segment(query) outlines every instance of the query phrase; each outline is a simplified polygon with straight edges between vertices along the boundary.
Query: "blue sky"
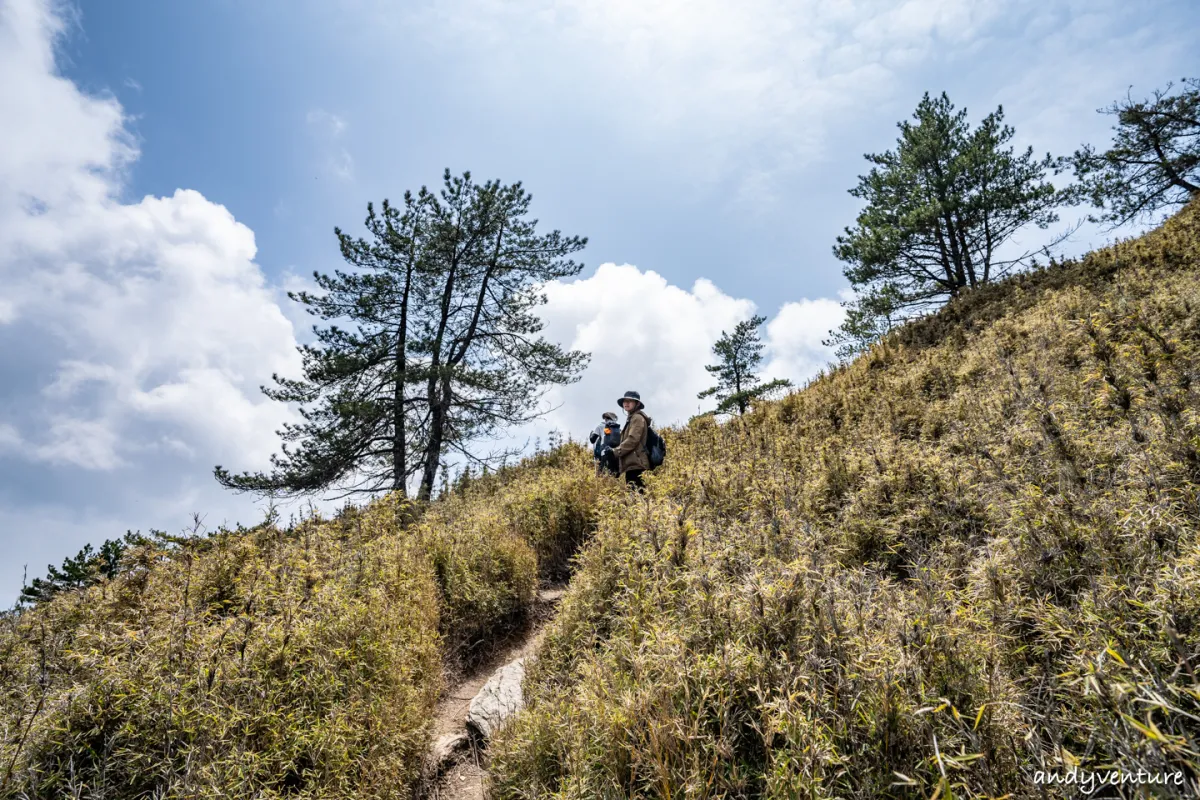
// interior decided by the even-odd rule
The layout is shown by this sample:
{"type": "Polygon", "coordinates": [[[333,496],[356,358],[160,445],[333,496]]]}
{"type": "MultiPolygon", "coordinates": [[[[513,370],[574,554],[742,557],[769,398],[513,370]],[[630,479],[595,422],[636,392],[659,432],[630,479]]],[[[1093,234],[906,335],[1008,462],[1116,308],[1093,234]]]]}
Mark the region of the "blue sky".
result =
{"type": "MultiPolygon", "coordinates": [[[[864,168],[862,153],[886,150],[924,91],[946,91],[976,119],[1002,103],[1023,144],[1062,155],[1083,142],[1106,143],[1110,121],[1094,112],[1131,89],[1137,95],[1199,70],[1193,2],[878,0],[874,2],[663,0],[477,0],[149,3],[124,0],[0,0],[0,555],[0,605],[14,599],[22,574],[130,528],[180,530],[197,511],[209,526],[258,518],[253,502],[221,492],[210,476],[216,462],[237,470],[262,466],[277,443],[272,432],[295,412],[264,401],[257,389],[275,371],[293,371],[307,324],[282,294],[312,273],[339,265],[332,228],[359,229],[366,203],[439,181],[443,168],[526,184],[543,224],[589,237],[582,280],[548,287],[547,332],[596,355],[582,382],[546,396],[560,408],[517,440],[557,428],[582,434],[625,388],[638,388],[663,424],[695,413],[709,347],[722,330],[755,312],[767,315],[768,373],[803,381],[829,358],[819,340],[837,320],[844,278],[829,248],[858,210],[847,191],[864,168]]],[[[1085,227],[1068,247],[1074,253],[1105,241],[1104,233],[1085,227]]]]}

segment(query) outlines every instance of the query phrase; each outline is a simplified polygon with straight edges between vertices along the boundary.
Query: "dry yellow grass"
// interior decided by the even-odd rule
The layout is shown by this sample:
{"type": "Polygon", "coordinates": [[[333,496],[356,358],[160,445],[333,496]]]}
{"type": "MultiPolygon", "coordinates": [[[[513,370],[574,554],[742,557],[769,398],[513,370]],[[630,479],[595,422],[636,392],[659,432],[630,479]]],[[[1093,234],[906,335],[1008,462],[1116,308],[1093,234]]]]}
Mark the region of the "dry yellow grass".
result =
{"type": "Polygon", "coordinates": [[[549,569],[587,526],[604,486],[578,448],[565,448],[471,485],[420,515],[393,498],[284,530],[271,526],[204,537],[162,539],[127,553],[117,578],[0,619],[0,797],[107,798],[286,797],[409,798],[425,749],[445,663],[453,667],[480,638],[517,621],[533,597],[541,554],[549,569]],[[542,522],[530,538],[530,520],[542,522]]]}
{"type": "MultiPolygon", "coordinates": [[[[726,798],[1041,797],[1034,770],[1104,769],[1182,774],[1192,787],[1157,788],[1163,796],[1193,796],[1200,767],[1200,329],[1200,208],[1195,203],[1159,230],[1092,255],[988,287],[893,335],[856,361],[819,378],[803,390],[725,426],[703,420],[668,434],[670,465],[652,475],[648,501],[605,511],[528,682],[531,705],[493,746],[492,773],[496,798],[726,798]]],[[[1077,786],[1046,786],[1046,797],[1078,796],[1077,786]]]]}

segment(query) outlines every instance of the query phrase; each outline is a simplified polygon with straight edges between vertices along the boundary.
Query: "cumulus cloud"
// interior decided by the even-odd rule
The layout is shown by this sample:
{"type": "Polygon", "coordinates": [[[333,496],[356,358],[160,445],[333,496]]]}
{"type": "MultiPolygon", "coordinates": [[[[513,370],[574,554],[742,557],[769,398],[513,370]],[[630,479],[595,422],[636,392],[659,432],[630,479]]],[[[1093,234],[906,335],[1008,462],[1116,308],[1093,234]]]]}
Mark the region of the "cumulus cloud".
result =
{"type": "Polygon", "coordinates": [[[826,298],[784,303],[774,318],[766,324],[766,340],[770,357],[764,371],[765,378],[786,378],[799,385],[825,367],[833,357],[833,349],[822,344],[822,340],[827,339],[831,331],[840,325],[844,317],[844,309],[838,301],[826,298]]]}
{"type": "MultiPolygon", "coordinates": [[[[754,302],[731,296],[706,279],[697,280],[689,290],[673,285],[656,273],[632,265],[607,263],[586,279],[546,284],[547,303],[540,312],[547,337],[568,347],[593,353],[591,363],[579,382],[549,391],[543,407],[555,409],[529,430],[542,435],[556,429],[580,438],[598,423],[602,411],[620,409],[615,401],[629,389],[639,391],[655,423],[664,426],[682,422],[711,406],[695,396],[712,384],[712,376],[703,368],[715,360],[711,349],[721,334],[757,312],[754,302]]],[[[767,377],[786,377],[799,384],[816,373],[832,355],[819,341],[841,320],[841,308],[835,300],[821,299],[787,303],[762,332],[767,362],[762,373],[767,377]]]]}
{"type": "Polygon", "coordinates": [[[705,278],[696,281],[690,290],[671,285],[661,275],[629,265],[601,264],[590,278],[549,284],[545,288],[547,303],[541,312],[547,337],[572,348],[593,353],[589,368],[580,382],[551,392],[548,401],[563,406],[551,415],[548,422],[564,430],[577,431],[593,428],[602,411],[615,409],[618,396],[631,389],[641,392],[650,414],[663,423],[686,419],[700,409],[696,394],[707,386],[708,375],[702,366],[709,362],[711,345],[723,330],[754,313],[751,301],[730,297],[705,278]]]}
{"type": "MultiPolygon", "coordinates": [[[[589,109],[598,123],[632,147],[675,160],[703,184],[733,179],[735,202],[750,197],[777,172],[789,172],[813,162],[826,151],[830,126],[850,122],[897,93],[901,71],[969,50],[990,24],[1034,5],[1024,0],[1011,9],[995,3],[948,0],[882,0],[878,2],[826,2],[822,0],[661,0],[651,3],[634,0],[438,0],[398,10],[393,4],[375,2],[376,20],[397,21],[449,48],[468,38],[487,67],[479,77],[509,95],[511,86],[536,82],[540,100],[586,89],[589,109]]],[[[394,36],[396,32],[379,23],[380,35],[394,36]]]]}
{"type": "MultiPolygon", "coordinates": [[[[37,217],[2,222],[5,235],[21,242],[22,260],[4,263],[6,283],[22,310],[24,335],[58,346],[45,354],[59,363],[53,379],[42,391],[42,410],[69,416],[81,395],[99,416],[84,425],[59,423],[53,443],[30,452],[95,468],[112,468],[122,462],[116,451],[140,446],[135,432],[124,430],[151,420],[190,430],[195,436],[245,443],[247,458],[261,464],[274,446],[274,429],[286,418],[286,409],[261,397],[256,387],[273,372],[294,374],[299,366],[291,323],[284,317],[254,260],[253,234],[226,211],[194,191],[182,190],[167,198],[149,197],[131,206],[113,202],[58,204],[37,217]],[[73,447],[75,433],[88,447],[73,447]],[[72,452],[88,453],[80,461],[72,452]]],[[[27,438],[38,442],[36,430],[27,438]]]]}
{"type": "MultiPolygon", "coordinates": [[[[57,72],[54,47],[65,26],[49,0],[5,0],[0,3],[0,118],[20,121],[0,127],[0,374],[0,473],[10,490],[0,492],[0,517],[41,520],[64,555],[84,542],[72,540],[85,523],[54,527],[65,513],[35,513],[28,506],[34,495],[51,508],[109,506],[91,517],[119,514],[110,474],[134,495],[165,491],[154,503],[153,519],[129,519],[127,525],[181,523],[197,498],[230,510],[209,472],[214,462],[237,460],[239,468],[263,467],[278,444],[274,431],[293,416],[287,407],[264,399],[258,388],[274,372],[293,375],[300,371],[295,335],[256,262],[254,234],[223,207],[189,189],[128,204],[119,200],[124,171],[137,156],[120,105],[112,95],[89,96],[57,72]],[[188,491],[166,490],[172,470],[199,476],[188,491]]],[[[5,567],[0,577],[0,599],[10,597],[30,541],[15,529],[4,530],[5,567]]]]}
{"type": "Polygon", "coordinates": [[[669,165],[672,178],[689,178],[699,189],[719,192],[750,219],[779,210],[763,203],[764,194],[792,195],[799,175],[831,152],[840,152],[847,136],[862,143],[864,130],[878,131],[887,145],[890,122],[908,115],[924,90],[949,89],[957,102],[981,114],[1004,102],[1018,131],[1050,134],[1033,141],[1038,149],[1057,148],[1065,130],[1072,148],[1097,107],[1111,101],[1139,76],[1152,75],[1150,87],[1176,74],[1194,48],[1184,4],[1171,0],[1130,3],[1113,0],[1011,0],[1007,2],[947,0],[741,0],[435,0],[401,5],[385,0],[358,0],[356,35],[377,36],[379,42],[426,39],[468,78],[461,92],[478,91],[483,99],[498,97],[525,116],[550,113],[601,132],[631,154],[669,165]]]}

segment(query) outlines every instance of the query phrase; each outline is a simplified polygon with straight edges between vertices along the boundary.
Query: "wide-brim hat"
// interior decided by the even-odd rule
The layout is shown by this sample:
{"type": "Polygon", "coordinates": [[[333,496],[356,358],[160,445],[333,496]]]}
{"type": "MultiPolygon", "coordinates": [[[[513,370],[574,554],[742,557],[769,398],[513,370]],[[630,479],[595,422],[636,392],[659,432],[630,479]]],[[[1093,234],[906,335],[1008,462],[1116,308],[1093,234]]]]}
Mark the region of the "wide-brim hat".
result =
{"type": "Polygon", "coordinates": [[[641,402],[639,393],[635,391],[627,391],[622,397],[618,399],[618,406],[622,406],[623,401],[627,399],[632,399],[638,402],[638,409],[644,408],[644,404],[641,402]]]}
{"type": "Polygon", "coordinates": [[[606,420],[614,420],[614,421],[618,418],[616,413],[609,411],[607,411],[602,414],[602,418],[606,420]]]}

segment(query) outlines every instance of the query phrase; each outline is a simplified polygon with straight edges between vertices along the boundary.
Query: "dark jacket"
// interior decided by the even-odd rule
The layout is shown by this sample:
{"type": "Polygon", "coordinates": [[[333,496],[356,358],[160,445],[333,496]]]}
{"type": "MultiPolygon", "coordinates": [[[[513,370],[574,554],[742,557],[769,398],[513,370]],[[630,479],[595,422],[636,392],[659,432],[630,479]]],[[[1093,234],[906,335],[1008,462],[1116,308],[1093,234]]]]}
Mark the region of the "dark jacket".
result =
{"type": "Polygon", "coordinates": [[[616,419],[611,422],[603,422],[589,434],[588,440],[593,448],[593,456],[598,459],[601,457],[601,453],[605,446],[605,439],[610,437],[606,436],[605,429],[620,433],[616,419]]]}
{"type": "Polygon", "coordinates": [[[614,449],[614,454],[619,458],[619,472],[624,472],[631,469],[648,469],[650,465],[647,447],[647,433],[651,426],[651,419],[640,408],[629,415],[622,430],[622,437],[620,445],[614,449]]]}

